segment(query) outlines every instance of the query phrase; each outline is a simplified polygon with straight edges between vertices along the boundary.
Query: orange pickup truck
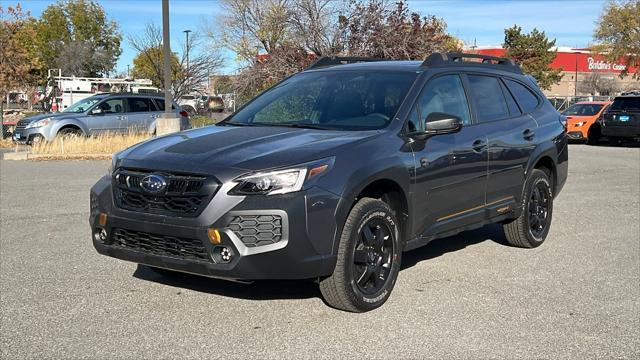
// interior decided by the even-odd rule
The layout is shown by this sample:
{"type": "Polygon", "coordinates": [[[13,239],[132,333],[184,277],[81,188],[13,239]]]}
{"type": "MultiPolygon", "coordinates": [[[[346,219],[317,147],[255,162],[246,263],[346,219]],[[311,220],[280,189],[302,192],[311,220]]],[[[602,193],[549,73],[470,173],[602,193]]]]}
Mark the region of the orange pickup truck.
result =
{"type": "Polygon", "coordinates": [[[611,103],[610,101],[595,101],[591,102],[578,102],[570,107],[562,113],[567,119],[567,134],[570,140],[579,141],[585,141],[589,144],[593,144],[597,143],[601,135],[599,126],[596,122],[601,115],[611,103]]]}

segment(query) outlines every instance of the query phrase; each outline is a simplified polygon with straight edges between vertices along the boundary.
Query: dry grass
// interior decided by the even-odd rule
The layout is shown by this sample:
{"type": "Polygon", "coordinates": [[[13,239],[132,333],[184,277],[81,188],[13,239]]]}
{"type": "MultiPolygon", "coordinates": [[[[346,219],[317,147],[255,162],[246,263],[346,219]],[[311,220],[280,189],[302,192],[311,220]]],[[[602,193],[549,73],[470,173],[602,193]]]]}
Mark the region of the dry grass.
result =
{"type": "Polygon", "coordinates": [[[123,135],[108,134],[91,137],[71,137],[65,138],[59,137],[51,142],[41,142],[32,146],[31,153],[42,155],[51,155],[52,158],[67,157],[74,158],[79,157],[91,157],[91,155],[97,155],[112,154],[149,138],[148,134],[131,133],[123,135]]]}
{"type": "Polygon", "coordinates": [[[8,139],[0,139],[0,148],[14,148],[15,146],[11,139],[7,138],[8,139]]]}

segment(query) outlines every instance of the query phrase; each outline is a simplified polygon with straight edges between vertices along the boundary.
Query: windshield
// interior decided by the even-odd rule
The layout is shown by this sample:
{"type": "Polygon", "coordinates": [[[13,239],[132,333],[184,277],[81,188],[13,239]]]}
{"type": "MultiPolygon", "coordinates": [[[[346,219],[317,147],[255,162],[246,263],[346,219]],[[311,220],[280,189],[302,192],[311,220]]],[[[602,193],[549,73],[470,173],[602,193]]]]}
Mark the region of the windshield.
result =
{"type": "Polygon", "coordinates": [[[344,71],[322,71],[297,74],[265,92],[223,124],[275,126],[310,127],[324,129],[353,130],[366,130],[383,128],[389,124],[416,77],[418,73],[401,72],[344,71]]]}
{"type": "Polygon", "coordinates": [[[611,106],[610,110],[640,110],[640,97],[621,97],[615,99],[611,106]]]}
{"type": "Polygon", "coordinates": [[[63,112],[68,113],[81,113],[86,111],[91,107],[101,100],[103,97],[99,97],[93,96],[79,101],[73,104],[64,110],[63,111],[63,112]]]}
{"type": "Polygon", "coordinates": [[[566,110],[561,114],[568,116],[592,116],[597,114],[601,110],[604,105],[600,104],[575,104],[566,110]]]}

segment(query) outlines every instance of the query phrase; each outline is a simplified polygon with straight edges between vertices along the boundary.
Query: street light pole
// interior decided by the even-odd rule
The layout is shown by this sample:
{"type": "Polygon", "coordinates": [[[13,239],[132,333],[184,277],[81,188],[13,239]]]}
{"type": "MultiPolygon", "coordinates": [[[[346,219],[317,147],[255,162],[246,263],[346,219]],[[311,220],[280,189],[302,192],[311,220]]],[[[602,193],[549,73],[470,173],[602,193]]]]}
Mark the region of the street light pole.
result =
{"type": "MultiPolygon", "coordinates": [[[[186,76],[187,80],[189,79],[190,75],[189,58],[189,33],[193,31],[190,30],[189,29],[182,31],[185,33],[186,37],[186,46],[185,44],[186,50],[186,76]]],[[[188,85],[188,80],[187,82],[188,85]]]]}

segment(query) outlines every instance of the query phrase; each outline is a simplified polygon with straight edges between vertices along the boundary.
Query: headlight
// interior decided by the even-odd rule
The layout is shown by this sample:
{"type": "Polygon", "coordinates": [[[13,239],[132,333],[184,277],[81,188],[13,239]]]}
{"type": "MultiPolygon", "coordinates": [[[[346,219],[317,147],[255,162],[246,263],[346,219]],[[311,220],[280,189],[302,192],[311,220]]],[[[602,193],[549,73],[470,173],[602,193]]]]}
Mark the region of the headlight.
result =
{"type": "Polygon", "coordinates": [[[31,123],[26,126],[26,129],[42,127],[48,125],[51,121],[53,119],[49,118],[45,118],[31,123]]]}
{"type": "Polygon", "coordinates": [[[287,169],[246,175],[235,179],[238,184],[228,193],[232,195],[270,195],[283,194],[298,191],[302,189],[306,181],[317,178],[321,174],[327,172],[333,164],[334,157],[287,169]]]}
{"type": "Polygon", "coordinates": [[[584,125],[585,124],[587,123],[583,121],[581,122],[577,122],[575,125],[575,127],[580,127],[584,125]]]}

